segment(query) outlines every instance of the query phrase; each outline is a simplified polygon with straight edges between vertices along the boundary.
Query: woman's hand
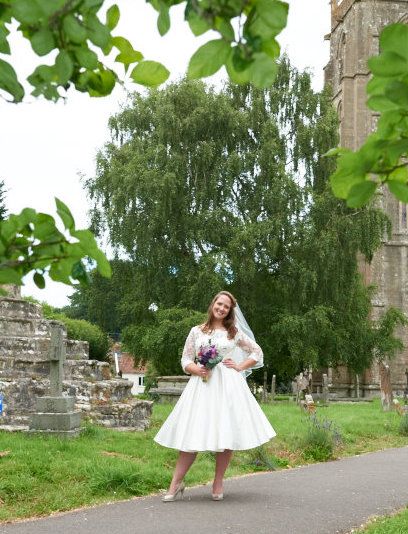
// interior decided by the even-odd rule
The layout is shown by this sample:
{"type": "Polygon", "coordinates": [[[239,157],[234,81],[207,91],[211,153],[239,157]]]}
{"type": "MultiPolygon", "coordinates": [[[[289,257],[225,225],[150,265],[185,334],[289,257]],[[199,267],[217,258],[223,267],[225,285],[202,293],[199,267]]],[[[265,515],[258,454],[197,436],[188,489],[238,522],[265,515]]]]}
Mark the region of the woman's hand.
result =
{"type": "Polygon", "coordinates": [[[227,358],[222,361],[222,362],[225,366],[229,368],[234,369],[239,372],[241,371],[241,369],[239,365],[232,359],[231,358],[227,358]]]}
{"type": "Polygon", "coordinates": [[[198,377],[204,378],[208,377],[210,373],[210,371],[204,367],[200,365],[195,363],[190,363],[192,364],[188,364],[185,368],[185,371],[191,375],[200,376],[198,377]]]}

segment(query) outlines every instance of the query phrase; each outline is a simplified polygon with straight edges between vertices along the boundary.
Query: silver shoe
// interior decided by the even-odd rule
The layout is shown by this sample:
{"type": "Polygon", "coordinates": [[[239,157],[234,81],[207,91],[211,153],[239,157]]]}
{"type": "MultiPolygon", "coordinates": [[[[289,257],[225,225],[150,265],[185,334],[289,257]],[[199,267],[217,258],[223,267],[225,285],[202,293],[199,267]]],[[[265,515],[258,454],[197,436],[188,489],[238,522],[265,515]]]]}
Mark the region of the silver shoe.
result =
{"type": "Polygon", "coordinates": [[[181,482],[177,488],[174,494],[167,494],[162,497],[162,501],[165,502],[174,502],[179,494],[182,501],[184,493],[185,487],[185,486],[184,482],[181,482]]]}
{"type": "Polygon", "coordinates": [[[212,500],[215,501],[222,501],[224,497],[223,494],[224,493],[216,494],[213,493],[212,496],[212,500]]]}

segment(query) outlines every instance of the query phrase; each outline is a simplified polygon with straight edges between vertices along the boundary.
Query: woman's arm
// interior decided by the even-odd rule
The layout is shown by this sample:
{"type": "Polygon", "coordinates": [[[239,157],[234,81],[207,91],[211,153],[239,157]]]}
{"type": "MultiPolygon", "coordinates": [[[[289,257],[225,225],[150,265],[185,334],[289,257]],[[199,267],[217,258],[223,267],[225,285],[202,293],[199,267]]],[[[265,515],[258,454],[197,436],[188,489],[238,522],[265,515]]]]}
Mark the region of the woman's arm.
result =
{"type": "Polygon", "coordinates": [[[184,373],[204,377],[208,376],[208,370],[194,363],[195,357],[195,347],[196,331],[197,327],[193,327],[190,332],[186,340],[182,355],[181,362],[184,373]]]}
{"type": "Polygon", "coordinates": [[[239,347],[248,354],[247,358],[239,364],[230,358],[224,360],[223,362],[227,367],[232,368],[240,372],[250,368],[257,364],[259,362],[263,363],[263,354],[262,350],[258,344],[252,339],[241,331],[236,334],[236,342],[239,347]]]}

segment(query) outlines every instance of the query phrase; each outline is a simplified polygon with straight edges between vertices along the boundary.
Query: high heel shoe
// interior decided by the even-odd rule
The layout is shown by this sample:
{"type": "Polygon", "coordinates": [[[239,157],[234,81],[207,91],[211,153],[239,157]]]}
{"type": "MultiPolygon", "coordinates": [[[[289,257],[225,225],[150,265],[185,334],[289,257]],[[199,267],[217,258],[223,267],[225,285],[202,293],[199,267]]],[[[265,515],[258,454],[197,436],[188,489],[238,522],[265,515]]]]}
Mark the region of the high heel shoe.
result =
{"type": "Polygon", "coordinates": [[[177,488],[174,494],[167,494],[162,497],[162,501],[165,502],[174,502],[179,494],[182,501],[184,493],[185,487],[185,486],[184,482],[181,482],[177,488]]]}
{"type": "Polygon", "coordinates": [[[212,500],[215,501],[222,501],[224,497],[223,494],[224,493],[216,494],[213,493],[212,496],[212,500]]]}

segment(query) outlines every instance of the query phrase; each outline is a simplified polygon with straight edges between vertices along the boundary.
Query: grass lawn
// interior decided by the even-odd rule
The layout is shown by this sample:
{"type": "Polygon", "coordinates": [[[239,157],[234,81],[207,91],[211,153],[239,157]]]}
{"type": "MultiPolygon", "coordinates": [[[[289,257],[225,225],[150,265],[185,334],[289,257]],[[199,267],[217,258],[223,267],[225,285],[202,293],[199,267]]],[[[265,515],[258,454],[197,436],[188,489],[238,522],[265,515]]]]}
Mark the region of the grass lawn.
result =
{"type": "MultiPolygon", "coordinates": [[[[155,404],[151,427],[147,432],[122,433],[93,426],[86,426],[81,436],[73,440],[67,440],[14,433],[0,432],[0,521],[43,515],[87,505],[158,492],[168,486],[178,452],[158,446],[152,439],[171,409],[170,405],[155,404]]],[[[328,407],[321,407],[316,411],[320,417],[332,420],[343,435],[343,443],[335,450],[335,457],[342,457],[385,448],[408,445],[408,438],[398,434],[400,418],[395,412],[383,413],[378,402],[356,404],[332,404],[328,407]]],[[[301,440],[306,433],[308,419],[293,402],[281,402],[271,405],[261,405],[279,436],[262,448],[236,453],[227,472],[227,476],[235,476],[276,467],[292,467],[307,463],[302,453],[301,440]]],[[[187,484],[192,485],[211,481],[214,469],[214,456],[210,453],[201,453],[186,478],[187,484]]]]}

